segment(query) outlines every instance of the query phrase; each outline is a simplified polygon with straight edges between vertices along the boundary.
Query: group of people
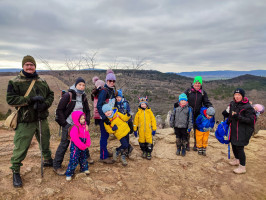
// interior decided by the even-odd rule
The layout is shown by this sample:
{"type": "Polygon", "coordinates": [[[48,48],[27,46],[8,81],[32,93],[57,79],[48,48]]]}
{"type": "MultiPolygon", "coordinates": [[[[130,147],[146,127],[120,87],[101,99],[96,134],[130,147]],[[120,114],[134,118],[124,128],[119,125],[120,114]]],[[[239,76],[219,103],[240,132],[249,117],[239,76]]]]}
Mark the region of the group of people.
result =
{"type": "MultiPolygon", "coordinates": [[[[60,143],[56,151],[54,159],[51,158],[50,141],[50,133],[47,118],[49,114],[47,109],[52,105],[54,98],[54,92],[51,91],[46,81],[39,76],[36,71],[36,64],[35,60],[32,56],[26,55],[22,61],[22,71],[16,77],[9,81],[7,91],[7,103],[12,106],[19,108],[18,115],[18,125],[15,131],[14,142],[15,146],[11,160],[11,169],[13,173],[13,183],[14,187],[22,187],[22,182],[20,174],[20,169],[22,162],[25,158],[33,136],[35,135],[41,148],[45,167],[52,167],[57,175],[66,175],[66,180],[71,180],[76,168],[79,163],[81,173],[90,174],[88,165],[94,163],[90,155],[89,148],[91,144],[89,129],[91,114],[87,97],[85,93],[86,82],[83,78],[79,77],[69,90],[63,94],[56,110],[56,121],[62,128],[62,134],[60,143]],[[62,161],[70,143],[70,158],[67,170],[62,169],[62,161]],[[28,96],[25,95],[31,84],[34,84],[30,91],[28,96]],[[41,133],[41,143],[40,144],[40,131],[41,133]]],[[[133,132],[135,137],[139,137],[139,145],[142,152],[142,157],[149,160],[152,158],[153,144],[153,137],[156,133],[156,121],[153,113],[148,103],[147,97],[143,97],[139,98],[139,103],[138,110],[133,120],[129,104],[123,96],[122,90],[116,90],[115,86],[116,80],[116,76],[112,70],[107,70],[105,82],[97,77],[93,77],[93,83],[95,86],[91,94],[91,100],[93,101],[94,109],[93,115],[95,124],[100,126],[100,162],[107,164],[113,164],[121,155],[121,161],[123,166],[127,165],[126,157],[129,157],[133,149],[129,142],[129,134],[133,132]],[[114,134],[121,144],[113,152],[109,152],[107,148],[109,134],[114,134]]],[[[186,156],[186,151],[190,151],[190,132],[194,128],[194,143],[193,150],[198,151],[199,155],[206,155],[206,148],[208,144],[209,131],[213,128],[215,111],[206,93],[202,88],[202,77],[196,76],[191,87],[179,96],[179,101],[174,104],[174,110],[171,117],[170,123],[174,130],[176,135],[177,155],[186,156]]],[[[225,117],[228,117],[231,128],[231,142],[235,159],[230,164],[239,166],[233,171],[236,173],[245,173],[245,155],[244,148],[248,143],[251,136],[254,130],[255,112],[245,96],[245,92],[241,88],[234,91],[234,99],[223,113],[225,117]]]]}

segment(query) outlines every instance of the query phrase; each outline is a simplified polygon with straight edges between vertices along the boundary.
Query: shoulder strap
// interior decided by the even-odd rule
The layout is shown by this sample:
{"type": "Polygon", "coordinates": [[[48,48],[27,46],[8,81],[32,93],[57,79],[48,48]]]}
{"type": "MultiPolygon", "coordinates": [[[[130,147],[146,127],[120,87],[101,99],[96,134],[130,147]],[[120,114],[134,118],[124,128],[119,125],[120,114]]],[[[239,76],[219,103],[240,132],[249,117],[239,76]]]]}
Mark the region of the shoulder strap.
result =
{"type": "MultiPolygon", "coordinates": [[[[36,79],[33,79],[31,82],[31,83],[24,96],[25,97],[27,97],[31,91],[36,81],[36,79]]],[[[17,111],[19,111],[21,107],[19,107],[17,111]]]]}

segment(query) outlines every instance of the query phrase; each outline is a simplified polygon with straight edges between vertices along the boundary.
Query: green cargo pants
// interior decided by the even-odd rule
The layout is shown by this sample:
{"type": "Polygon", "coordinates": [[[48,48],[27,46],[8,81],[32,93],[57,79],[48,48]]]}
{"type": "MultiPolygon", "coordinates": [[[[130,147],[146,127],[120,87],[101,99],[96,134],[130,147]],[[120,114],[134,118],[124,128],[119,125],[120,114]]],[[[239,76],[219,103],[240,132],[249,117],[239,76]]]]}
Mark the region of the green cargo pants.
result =
{"type": "MultiPolygon", "coordinates": [[[[19,172],[20,170],[20,166],[22,166],[22,162],[25,158],[33,137],[35,135],[37,140],[39,143],[40,137],[39,127],[39,123],[37,120],[36,122],[26,123],[18,123],[17,130],[16,128],[14,139],[14,144],[15,146],[13,150],[13,155],[11,158],[11,162],[12,166],[10,168],[15,172],[19,172]]],[[[42,137],[42,151],[44,159],[47,160],[51,159],[51,152],[49,147],[50,145],[50,132],[48,123],[47,119],[41,121],[42,137]]]]}

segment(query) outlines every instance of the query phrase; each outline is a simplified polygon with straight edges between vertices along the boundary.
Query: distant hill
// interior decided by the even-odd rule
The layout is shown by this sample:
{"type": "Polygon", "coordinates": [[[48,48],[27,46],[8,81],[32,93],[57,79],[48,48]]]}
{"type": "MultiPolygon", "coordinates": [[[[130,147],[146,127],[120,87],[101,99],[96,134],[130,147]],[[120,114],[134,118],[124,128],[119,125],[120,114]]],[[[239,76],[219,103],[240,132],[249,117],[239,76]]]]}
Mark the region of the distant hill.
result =
{"type": "Polygon", "coordinates": [[[266,70],[260,70],[242,71],[236,71],[227,70],[223,71],[201,71],[187,72],[175,73],[182,76],[190,77],[192,78],[196,76],[202,76],[204,80],[214,80],[225,79],[229,79],[247,74],[251,75],[260,76],[266,77],[266,70]]]}
{"type": "Polygon", "coordinates": [[[21,71],[22,68],[2,68],[4,69],[0,69],[0,72],[17,72],[21,71]]]}

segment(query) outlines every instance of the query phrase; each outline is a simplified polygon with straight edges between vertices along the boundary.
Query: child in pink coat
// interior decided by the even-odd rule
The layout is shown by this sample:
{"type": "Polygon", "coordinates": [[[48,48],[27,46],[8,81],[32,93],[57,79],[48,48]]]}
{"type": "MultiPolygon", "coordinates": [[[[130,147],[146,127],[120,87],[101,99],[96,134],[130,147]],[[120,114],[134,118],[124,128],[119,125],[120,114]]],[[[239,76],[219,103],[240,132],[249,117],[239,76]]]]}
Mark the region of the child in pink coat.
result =
{"type": "Polygon", "coordinates": [[[71,114],[74,124],[70,131],[71,142],[70,151],[70,158],[67,170],[65,174],[66,174],[66,180],[70,181],[78,164],[80,164],[80,172],[82,172],[89,175],[87,156],[86,152],[86,148],[90,147],[91,143],[89,131],[87,130],[86,129],[86,120],[85,115],[86,114],[81,111],[75,111],[71,114]]]}

